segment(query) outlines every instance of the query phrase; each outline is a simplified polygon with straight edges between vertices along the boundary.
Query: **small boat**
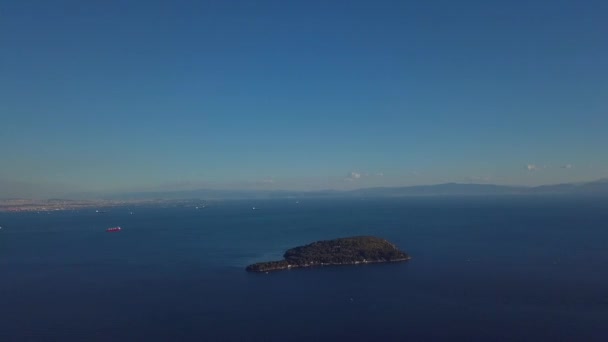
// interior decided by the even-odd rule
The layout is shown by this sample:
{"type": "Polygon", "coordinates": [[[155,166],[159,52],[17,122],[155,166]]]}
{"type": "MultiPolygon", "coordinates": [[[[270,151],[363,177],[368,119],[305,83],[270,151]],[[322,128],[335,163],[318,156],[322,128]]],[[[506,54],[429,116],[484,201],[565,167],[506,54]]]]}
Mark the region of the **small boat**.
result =
{"type": "Polygon", "coordinates": [[[257,208],[256,207],[252,207],[252,210],[257,210],[257,208]]]}
{"type": "Polygon", "coordinates": [[[117,227],[111,227],[106,229],[106,232],[117,232],[121,231],[122,228],[119,226],[115,226],[117,227]]]}

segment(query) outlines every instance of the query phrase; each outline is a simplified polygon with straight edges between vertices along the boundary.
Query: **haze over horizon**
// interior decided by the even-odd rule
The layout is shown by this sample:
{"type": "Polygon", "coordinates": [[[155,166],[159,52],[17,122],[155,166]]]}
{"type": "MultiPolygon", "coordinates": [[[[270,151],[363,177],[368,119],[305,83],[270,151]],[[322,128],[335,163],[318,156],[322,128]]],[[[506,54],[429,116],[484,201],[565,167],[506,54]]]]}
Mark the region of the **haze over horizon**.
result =
{"type": "Polygon", "coordinates": [[[3,4],[0,14],[0,197],[33,197],[85,192],[185,190],[203,188],[228,189],[293,190],[348,189],[461,182],[532,186],[597,180],[608,176],[608,133],[608,39],[608,3],[597,1],[521,1],[501,2],[444,0],[419,2],[397,1],[302,2],[192,1],[163,2],[65,1],[22,1],[3,4]]]}

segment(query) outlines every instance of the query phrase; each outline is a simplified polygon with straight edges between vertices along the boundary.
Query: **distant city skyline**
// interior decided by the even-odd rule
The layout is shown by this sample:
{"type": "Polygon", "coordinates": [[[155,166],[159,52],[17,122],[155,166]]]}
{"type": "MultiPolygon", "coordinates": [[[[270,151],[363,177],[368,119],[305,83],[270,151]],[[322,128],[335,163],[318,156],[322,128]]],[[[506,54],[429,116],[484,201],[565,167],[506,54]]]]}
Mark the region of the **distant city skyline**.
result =
{"type": "Polygon", "coordinates": [[[502,2],[441,0],[424,2],[380,1],[321,2],[180,1],[175,3],[125,2],[21,1],[3,4],[0,19],[0,197],[44,197],[82,192],[160,191],[199,189],[311,190],[420,185],[454,182],[533,186],[588,181],[608,177],[608,100],[608,20],[608,3],[597,1],[562,2],[548,1],[520,1],[502,2]]]}

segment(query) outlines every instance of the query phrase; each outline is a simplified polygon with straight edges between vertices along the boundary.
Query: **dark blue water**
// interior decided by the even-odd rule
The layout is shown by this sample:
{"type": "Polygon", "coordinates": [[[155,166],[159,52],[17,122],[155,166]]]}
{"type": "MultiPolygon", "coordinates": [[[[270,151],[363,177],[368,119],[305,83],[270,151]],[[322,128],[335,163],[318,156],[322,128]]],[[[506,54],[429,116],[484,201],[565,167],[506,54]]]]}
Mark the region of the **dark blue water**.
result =
{"type": "Polygon", "coordinates": [[[217,202],[200,211],[193,208],[137,208],[132,216],[127,208],[116,208],[102,215],[90,211],[16,214],[0,214],[0,314],[0,341],[166,341],[171,340],[228,341],[366,340],[455,341],[607,341],[608,333],[608,199],[495,198],[444,199],[338,200],[295,200],[217,202]],[[243,270],[248,263],[280,258],[284,249],[321,239],[364,234],[385,237],[414,256],[409,263],[333,267],[284,271],[267,274],[250,274],[243,270]],[[121,233],[105,233],[105,228],[116,225],[124,227],[121,233]],[[250,210],[253,204],[261,210],[250,210]]]}

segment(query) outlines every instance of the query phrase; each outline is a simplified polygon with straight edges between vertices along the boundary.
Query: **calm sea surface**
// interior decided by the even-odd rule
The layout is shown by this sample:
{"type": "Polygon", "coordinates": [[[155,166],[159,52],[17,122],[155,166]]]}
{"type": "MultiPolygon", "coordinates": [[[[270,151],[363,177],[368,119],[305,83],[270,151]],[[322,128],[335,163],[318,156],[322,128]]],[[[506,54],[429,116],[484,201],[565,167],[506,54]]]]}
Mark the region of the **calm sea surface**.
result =
{"type": "Polygon", "coordinates": [[[105,214],[96,214],[94,210],[74,212],[0,214],[0,327],[0,341],[329,341],[371,341],[376,340],[403,341],[608,341],[608,200],[601,199],[499,198],[322,200],[216,201],[199,211],[192,207],[160,208],[113,208],[105,214]],[[313,241],[355,235],[375,235],[389,239],[414,257],[406,263],[316,268],[255,275],[243,270],[250,263],[281,258],[285,249],[313,241]],[[106,234],[105,228],[121,224],[123,232],[106,234]]]}

